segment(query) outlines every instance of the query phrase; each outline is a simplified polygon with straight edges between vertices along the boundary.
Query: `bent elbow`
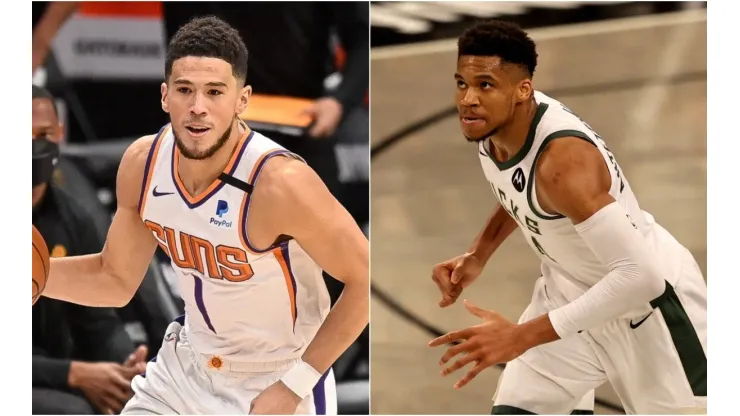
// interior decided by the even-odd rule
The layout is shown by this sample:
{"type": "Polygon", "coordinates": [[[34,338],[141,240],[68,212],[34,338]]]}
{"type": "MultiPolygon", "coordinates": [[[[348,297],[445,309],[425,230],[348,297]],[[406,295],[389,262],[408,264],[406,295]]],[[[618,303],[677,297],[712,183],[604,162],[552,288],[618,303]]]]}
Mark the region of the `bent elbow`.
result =
{"type": "Polygon", "coordinates": [[[130,295],[126,294],[115,298],[111,306],[115,308],[122,308],[128,305],[133,298],[134,293],[136,292],[132,292],[130,295]]]}
{"type": "Polygon", "coordinates": [[[619,285],[623,287],[623,298],[630,306],[635,306],[650,302],[662,295],[665,289],[665,280],[663,275],[657,265],[645,262],[630,262],[622,265],[612,270],[616,273],[618,279],[622,283],[619,285]]]}
{"type": "Polygon", "coordinates": [[[641,283],[641,296],[645,302],[650,302],[662,295],[664,293],[666,285],[666,281],[663,275],[657,265],[652,265],[652,264],[642,268],[641,277],[639,280],[641,283]]]}
{"type": "Polygon", "coordinates": [[[102,264],[103,278],[113,283],[109,296],[110,296],[107,303],[112,307],[119,308],[125,307],[131,301],[135,294],[138,287],[137,285],[131,284],[132,280],[119,272],[108,263],[105,260],[104,256],[100,255],[100,260],[102,264]]]}
{"type": "Polygon", "coordinates": [[[652,276],[648,279],[649,281],[648,287],[646,290],[649,296],[649,302],[661,296],[665,291],[667,282],[660,273],[652,276]]]}
{"type": "Polygon", "coordinates": [[[139,286],[131,284],[132,279],[125,277],[127,276],[114,275],[113,277],[116,281],[118,288],[115,292],[114,307],[119,308],[124,307],[128,305],[135,295],[139,286]]]}

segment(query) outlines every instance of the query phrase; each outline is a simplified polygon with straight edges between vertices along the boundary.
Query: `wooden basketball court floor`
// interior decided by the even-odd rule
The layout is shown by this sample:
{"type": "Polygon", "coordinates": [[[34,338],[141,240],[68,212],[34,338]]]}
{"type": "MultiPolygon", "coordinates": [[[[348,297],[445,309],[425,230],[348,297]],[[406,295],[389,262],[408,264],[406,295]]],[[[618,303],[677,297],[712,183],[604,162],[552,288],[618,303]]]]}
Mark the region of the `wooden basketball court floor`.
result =
{"type": "MultiPolygon", "coordinates": [[[[484,371],[472,383],[457,392],[452,387],[463,371],[442,379],[437,362],[445,350],[425,346],[435,335],[402,315],[405,311],[443,332],[472,325],[478,319],[468,314],[460,302],[444,310],[436,306],[440,296],[430,277],[433,264],[464,252],[494,207],[494,198],[483,176],[474,145],[467,143],[459,132],[457,117],[447,111],[453,105],[455,40],[372,50],[372,145],[375,149],[396,133],[433,114],[438,114],[392,138],[399,140],[373,153],[371,176],[371,277],[377,292],[372,301],[371,382],[371,413],[376,414],[489,414],[500,370],[495,368],[484,371]],[[387,295],[403,310],[392,309],[380,296],[387,295]]],[[[690,249],[706,274],[706,10],[691,11],[530,31],[538,45],[539,63],[534,79],[535,87],[564,102],[603,136],[615,154],[643,207],[690,249]]],[[[496,310],[515,322],[528,304],[535,279],[539,276],[539,264],[517,230],[495,254],[479,280],[462,295],[482,307],[496,310]]],[[[619,400],[608,385],[597,390],[597,399],[619,406],[619,400]]],[[[598,404],[596,414],[618,414],[620,410],[598,404]]]]}

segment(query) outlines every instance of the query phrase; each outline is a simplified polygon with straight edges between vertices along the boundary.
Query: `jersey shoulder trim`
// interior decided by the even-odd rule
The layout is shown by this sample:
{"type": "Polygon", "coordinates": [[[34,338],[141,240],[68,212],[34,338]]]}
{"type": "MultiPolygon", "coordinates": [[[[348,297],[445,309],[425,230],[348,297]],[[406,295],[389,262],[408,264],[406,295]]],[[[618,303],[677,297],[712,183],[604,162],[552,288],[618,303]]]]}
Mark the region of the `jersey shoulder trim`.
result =
{"type": "Polygon", "coordinates": [[[536,207],[534,203],[535,194],[534,183],[537,167],[537,162],[549,143],[558,138],[571,137],[576,137],[587,141],[596,146],[592,139],[585,133],[581,131],[568,129],[569,130],[559,130],[549,134],[542,142],[537,150],[531,166],[527,187],[527,198],[530,209],[538,218],[546,220],[556,220],[566,218],[562,214],[553,215],[546,213],[539,208],[539,203],[536,207]]]}
{"type": "MultiPolygon", "coordinates": [[[[253,254],[262,254],[274,249],[280,245],[280,242],[273,243],[272,245],[264,249],[259,249],[250,243],[248,236],[247,229],[247,219],[251,197],[251,193],[246,193],[243,198],[240,211],[238,228],[243,246],[253,254]]],[[[249,176],[248,185],[254,187],[257,180],[266,162],[270,159],[276,156],[286,156],[295,158],[305,163],[305,162],[300,156],[285,149],[274,149],[263,154],[255,164],[249,176]]]]}
{"type": "Polygon", "coordinates": [[[530,125],[526,139],[524,144],[517,154],[505,162],[501,162],[496,159],[491,152],[487,152],[489,157],[499,170],[504,171],[513,167],[520,163],[529,153],[535,141],[535,139],[537,128],[542,118],[550,105],[546,103],[539,103],[536,110],[534,117],[530,125]]]}
{"type": "Polygon", "coordinates": [[[171,125],[170,122],[162,127],[156,135],[151,145],[145,164],[142,185],[138,205],[139,214],[143,217],[145,205],[154,169],[154,165],[163,141],[163,138],[168,131],[171,125]]]}

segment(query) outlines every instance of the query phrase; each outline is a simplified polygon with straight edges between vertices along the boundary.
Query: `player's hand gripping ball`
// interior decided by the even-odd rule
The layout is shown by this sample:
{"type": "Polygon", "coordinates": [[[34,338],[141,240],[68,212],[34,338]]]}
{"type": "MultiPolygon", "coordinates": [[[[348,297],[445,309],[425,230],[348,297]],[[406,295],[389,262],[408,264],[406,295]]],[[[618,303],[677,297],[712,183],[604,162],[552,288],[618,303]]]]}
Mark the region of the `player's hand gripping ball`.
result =
{"type": "Polygon", "coordinates": [[[50,265],[50,261],[48,248],[42,236],[35,226],[32,226],[32,276],[33,290],[32,305],[35,304],[38,299],[44,291],[49,273],[50,265]]]}

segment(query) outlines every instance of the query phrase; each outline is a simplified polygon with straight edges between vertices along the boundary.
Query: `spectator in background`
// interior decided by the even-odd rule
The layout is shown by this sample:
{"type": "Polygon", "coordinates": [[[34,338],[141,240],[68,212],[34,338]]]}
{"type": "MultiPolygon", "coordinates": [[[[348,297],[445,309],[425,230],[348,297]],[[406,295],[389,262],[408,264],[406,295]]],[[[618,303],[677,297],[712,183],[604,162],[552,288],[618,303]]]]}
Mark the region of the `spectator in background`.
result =
{"type": "MultiPolygon", "coordinates": [[[[32,414],[113,414],[118,412],[132,395],[130,380],[145,369],[146,347],[140,347],[137,351],[113,309],[78,306],[42,296],[32,308],[33,349],[32,358],[32,414]]],[[[49,246],[51,256],[81,255],[100,252],[102,244],[87,212],[68,195],[51,182],[58,153],[58,145],[63,137],[52,95],[43,89],[33,85],[32,106],[33,144],[33,188],[32,192],[33,210],[32,221],[49,246]]]]}
{"type": "Polygon", "coordinates": [[[32,5],[32,23],[33,27],[32,42],[32,72],[34,72],[43,65],[51,49],[52,43],[58,31],[64,24],[74,13],[78,6],[79,2],[44,2],[34,1],[32,5]]]}
{"type": "Polygon", "coordinates": [[[338,199],[342,201],[338,176],[338,166],[334,150],[336,139],[333,135],[344,118],[363,103],[369,85],[369,3],[358,2],[163,2],[163,12],[168,42],[180,26],[197,16],[214,15],[223,19],[239,31],[249,51],[247,83],[253,87],[254,94],[280,95],[316,100],[310,112],[315,122],[306,137],[287,136],[276,132],[263,132],[271,139],[302,156],[318,174],[338,199]],[[337,70],[332,38],[335,32],[346,55],[346,62],[341,71],[342,79],[337,88],[327,89],[324,84],[326,78],[337,70]]]}

